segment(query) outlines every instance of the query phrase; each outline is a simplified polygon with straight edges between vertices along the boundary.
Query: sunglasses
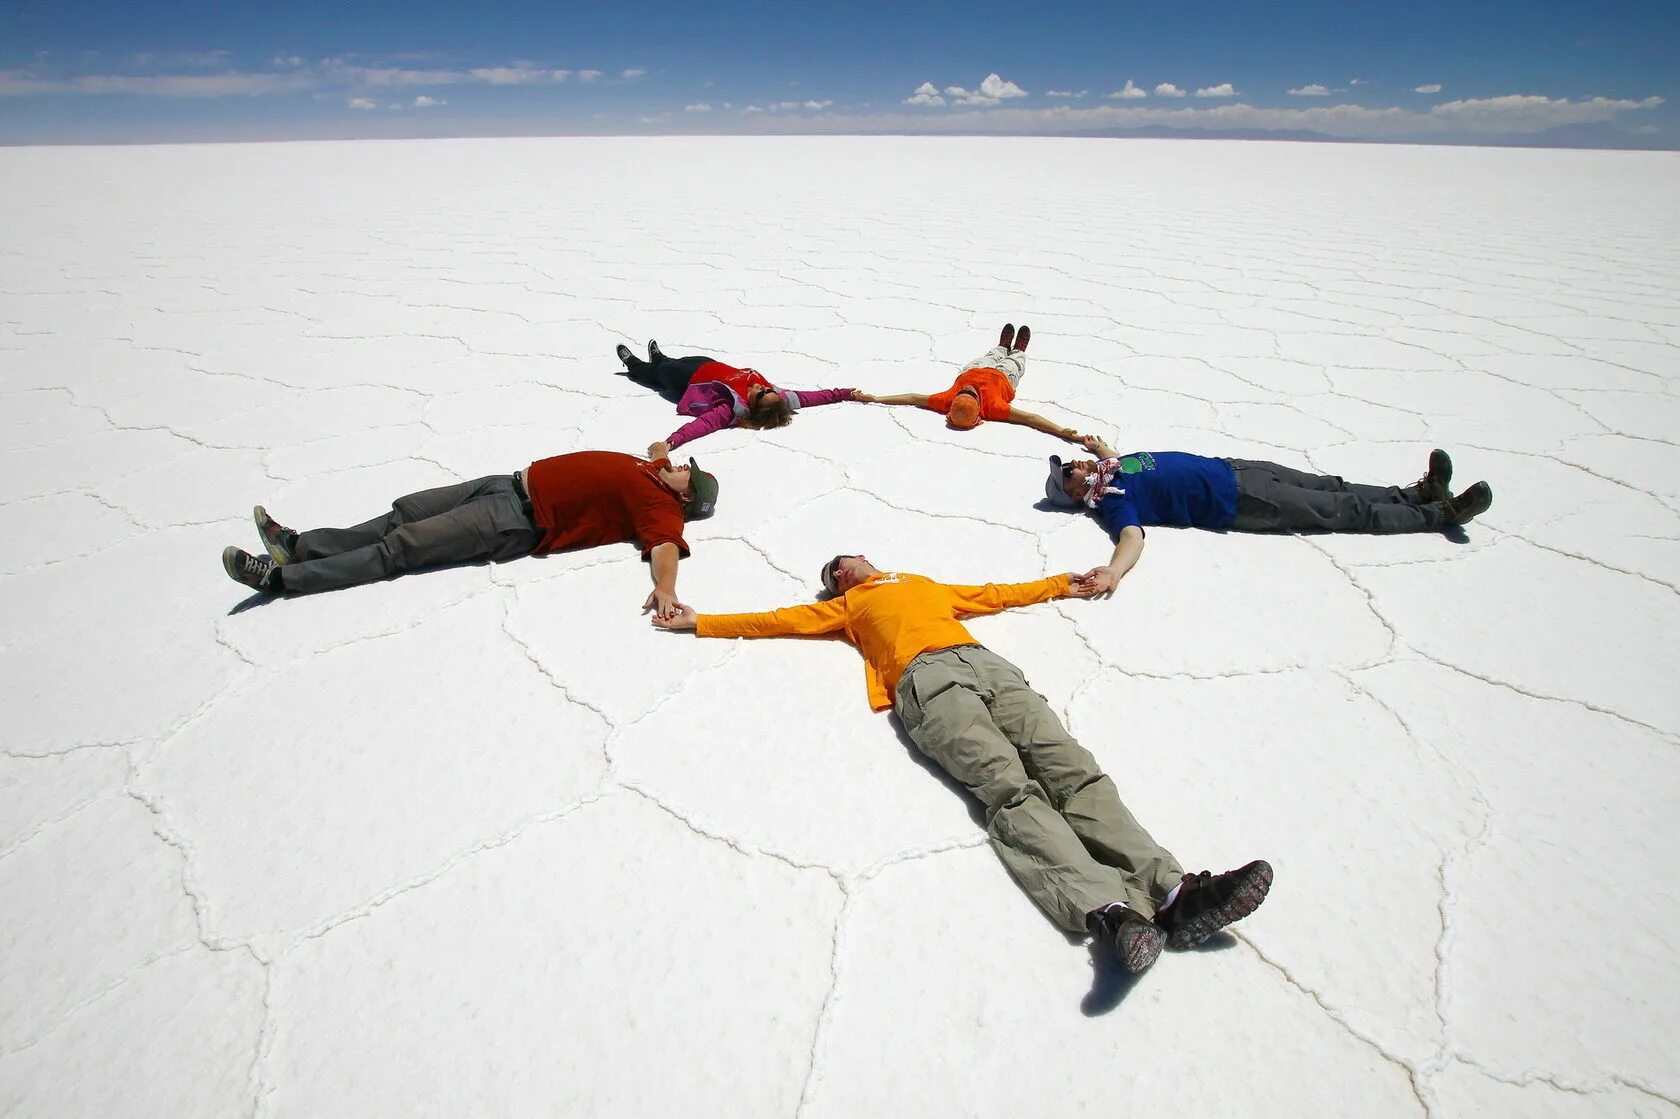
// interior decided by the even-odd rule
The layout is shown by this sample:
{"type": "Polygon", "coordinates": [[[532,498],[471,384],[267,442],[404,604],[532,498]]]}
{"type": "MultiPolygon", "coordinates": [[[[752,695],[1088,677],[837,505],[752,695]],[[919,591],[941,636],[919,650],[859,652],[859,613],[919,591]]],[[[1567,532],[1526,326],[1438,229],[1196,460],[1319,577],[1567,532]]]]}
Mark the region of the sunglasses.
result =
{"type": "Polygon", "coordinates": [[[1061,470],[1061,475],[1064,480],[1071,478],[1075,467],[1073,463],[1067,463],[1062,465],[1061,470]]]}
{"type": "Polygon", "coordinates": [[[849,558],[858,558],[857,556],[847,555],[841,555],[835,557],[830,563],[827,568],[825,576],[825,582],[830,585],[837,585],[839,565],[842,560],[849,558]]]}

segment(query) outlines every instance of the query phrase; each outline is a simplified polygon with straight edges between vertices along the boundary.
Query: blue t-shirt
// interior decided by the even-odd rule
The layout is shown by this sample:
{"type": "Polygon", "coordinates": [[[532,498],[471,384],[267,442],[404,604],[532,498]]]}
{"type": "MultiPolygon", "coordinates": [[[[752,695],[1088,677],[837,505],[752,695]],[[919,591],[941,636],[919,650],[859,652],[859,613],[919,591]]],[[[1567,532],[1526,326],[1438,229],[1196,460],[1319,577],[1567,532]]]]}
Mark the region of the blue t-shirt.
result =
{"type": "Polygon", "coordinates": [[[1111,494],[1101,499],[1095,510],[1099,522],[1115,537],[1128,525],[1161,525],[1227,528],[1236,517],[1238,493],[1235,472],[1226,460],[1178,452],[1137,452],[1120,456],[1121,473],[1112,480],[1111,487],[1124,489],[1124,495],[1111,494]]]}

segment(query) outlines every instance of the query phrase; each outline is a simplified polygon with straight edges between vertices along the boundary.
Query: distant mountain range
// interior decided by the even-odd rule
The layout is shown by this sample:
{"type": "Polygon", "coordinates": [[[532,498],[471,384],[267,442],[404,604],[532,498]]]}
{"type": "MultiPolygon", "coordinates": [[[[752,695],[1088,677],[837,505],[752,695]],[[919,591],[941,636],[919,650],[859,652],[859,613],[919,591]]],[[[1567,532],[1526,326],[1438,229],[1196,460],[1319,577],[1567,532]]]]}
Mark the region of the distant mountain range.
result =
{"type": "Polygon", "coordinates": [[[1628,133],[1606,122],[1564,125],[1532,133],[1465,135],[1414,134],[1372,139],[1340,137],[1310,130],[1231,129],[1227,130],[1181,129],[1159,126],[1119,130],[1112,129],[1073,133],[1080,136],[1114,138],[1259,140],[1338,143],[1388,143],[1468,146],[1599,149],[1604,150],[1680,150],[1680,139],[1659,135],[1643,135],[1628,133]]]}

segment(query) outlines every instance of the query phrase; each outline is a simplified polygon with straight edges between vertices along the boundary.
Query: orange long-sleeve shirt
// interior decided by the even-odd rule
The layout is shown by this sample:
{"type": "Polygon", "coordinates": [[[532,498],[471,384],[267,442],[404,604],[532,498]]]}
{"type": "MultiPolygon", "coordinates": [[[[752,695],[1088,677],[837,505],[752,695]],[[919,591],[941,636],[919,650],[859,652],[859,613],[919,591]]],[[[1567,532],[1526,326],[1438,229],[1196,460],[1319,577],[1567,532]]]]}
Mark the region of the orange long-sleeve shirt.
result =
{"type": "Polygon", "coordinates": [[[783,608],[771,612],[698,616],[696,632],[701,637],[757,637],[824,634],[842,631],[864,656],[869,700],[874,711],[890,707],[894,691],[905,668],[920,653],[974,642],[974,638],[957,619],[958,615],[978,616],[1067,596],[1070,582],[1065,574],[1027,583],[956,586],[939,583],[917,574],[880,573],[842,595],[824,602],[783,608]]]}

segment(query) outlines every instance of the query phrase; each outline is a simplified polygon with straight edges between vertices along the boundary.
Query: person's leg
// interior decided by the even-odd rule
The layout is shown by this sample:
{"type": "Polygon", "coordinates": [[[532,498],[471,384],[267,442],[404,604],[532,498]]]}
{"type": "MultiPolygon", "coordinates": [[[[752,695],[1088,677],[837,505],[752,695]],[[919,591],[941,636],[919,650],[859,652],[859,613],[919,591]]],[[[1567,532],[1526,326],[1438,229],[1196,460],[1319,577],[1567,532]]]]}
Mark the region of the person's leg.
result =
{"type": "Polygon", "coordinates": [[[673,399],[679,398],[687,388],[694,373],[701,367],[715,359],[704,356],[692,356],[680,358],[664,357],[658,361],[639,362],[627,369],[626,374],[633,381],[673,399]]]}
{"type": "Polygon", "coordinates": [[[1113,780],[1102,772],[1095,759],[1072,736],[1040,694],[1034,692],[1016,665],[984,648],[964,648],[960,653],[974,666],[992,695],[990,710],[995,723],[1022,754],[1029,775],[1036,779],[1088,850],[1098,861],[1121,870],[1133,888],[1127,899],[1147,917],[1183,877],[1183,868],[1176,858],[1153,839],[1122,803],[1113,780]]]}
{"type": "Polygon", "coordinates": [[[1018,369],[1015,377],[1019,376],[1017,360],[1024,365],[1024,355],[1015,355],[1003,346],[996,346],[959,369],[958,375],[977,368],[995,368],[1007,373],[1012,368],[1018,369]]]}
{"type": "Polygon", "coordinates": [[[415,505],[406,510],[399,507],[409,499],[400,499],[393,516],[402,517],[387,533],[376,541],[338,553],[295,562],[282,567],[280,579],[286,590],[305,593],[335,589],[375,581],[404,571],[487,560],[502,561],[529,554],[542,538],[510,476],[492,476],[461,485],[474,489],[465,499],[434,514],[416,519],[405,515],[427,506],[415,505]]]}
{"type": "Polygon", "coordinates": [[[1355,493],[1370,502],[1417,503],[1399,486],[1378,486],[1347,482],[1339,476],[1313,474],[1270,462],[1238,460],[1231,460],[1252,467],[1263,468],[1283,484],[1306,490],[1355,493]]]}
{"type": "Polygon", "coordinates": [[[1308,488],[1288,480],[1291,474],[1323,484],[1321,477],[1301,474],[1271,463],[1230,460],[1238,484],[1238,506],[1232,529],[1253,532],[1321,531],[1385,534],[1439,530],[1448,523],[1446,509],[1438,504],[1412,504],[1401,498],[1375,501],[1353,489],[1308,488]]]}
{"type": "Polygon", "coordinates": [[[294,559],[298,561],[321,559],[376,543],[400,525],[433,517],[455,508],[476,496],[487,479],[482,478],[416,492],[394,500],[391,511],[349,528],[319,528],[299,532],[292,550],[294,559]]]}
{"type": "Polygon", "coordinates": [[[1051,805],[1043,789],[1029,777],[1018,753],[995,726],[978,689],[982,687],[973,669],[948,649],[919,657],[900,680],[894,706],[917,747],[968,788],[986,807],[987,829],[991,844],[1011,874],[1043,912],[1067,931],[1085,935],[1088,915],[1116,901],[1147,905],[1147,898],[1136,898],[1119,871],[1096,861],[1063,817],[1051,805]]]}

